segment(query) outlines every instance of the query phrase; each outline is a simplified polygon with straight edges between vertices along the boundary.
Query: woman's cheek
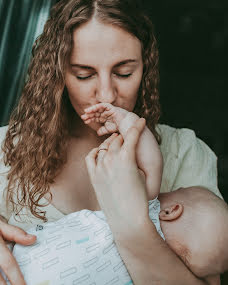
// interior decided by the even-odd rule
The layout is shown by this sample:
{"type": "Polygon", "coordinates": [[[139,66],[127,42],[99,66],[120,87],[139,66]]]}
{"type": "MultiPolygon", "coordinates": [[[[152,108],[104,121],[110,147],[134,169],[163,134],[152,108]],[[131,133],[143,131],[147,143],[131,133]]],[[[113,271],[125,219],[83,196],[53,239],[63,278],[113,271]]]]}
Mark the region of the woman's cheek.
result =
{"type": "Polygon", "coordinates": [[[138,95],[138,88],[132,88],[132,87],[131,85],[131,89],[126,89],[125,93],[124,93],[125,95],[123,100],[125,103],[123,108],[129,111],[133,111],[134,107],[135,106],[138,95]]]}
{"type": "Polygon", "coordinates": [[[72,105],[78,114],[78,115],[82,116],[80,115],[84,114],[84,109],[85,109],[95,104],[97,104],[96,103],[89,92],[76,92],[70,96],[70,100],[72,105]]]}

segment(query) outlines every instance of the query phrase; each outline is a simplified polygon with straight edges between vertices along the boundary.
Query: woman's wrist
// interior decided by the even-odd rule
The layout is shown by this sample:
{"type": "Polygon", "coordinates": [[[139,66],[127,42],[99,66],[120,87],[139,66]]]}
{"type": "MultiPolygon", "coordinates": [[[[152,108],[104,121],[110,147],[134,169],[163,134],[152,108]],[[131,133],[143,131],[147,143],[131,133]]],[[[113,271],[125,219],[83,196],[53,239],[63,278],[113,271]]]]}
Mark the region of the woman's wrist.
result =
{"type": "Polygon", "coordinates": [[[158,235],[156,228],[152,221],[151,222],[149,215],[149,211],[148,214],[148,219],[144,219],[142,223],[137,225],[135,224],[131,226],[127,226],[125,227],[125,231],[121,233],[120,232],[116,234],[114,232],[114,237],[117,242],[118,239],[119,244],[127,249],[130,249],[135,248],[133,249],[137,251],[138,245],[142,246],[146,243],[145,242],[149,244],[149,241],[158,235]]]}

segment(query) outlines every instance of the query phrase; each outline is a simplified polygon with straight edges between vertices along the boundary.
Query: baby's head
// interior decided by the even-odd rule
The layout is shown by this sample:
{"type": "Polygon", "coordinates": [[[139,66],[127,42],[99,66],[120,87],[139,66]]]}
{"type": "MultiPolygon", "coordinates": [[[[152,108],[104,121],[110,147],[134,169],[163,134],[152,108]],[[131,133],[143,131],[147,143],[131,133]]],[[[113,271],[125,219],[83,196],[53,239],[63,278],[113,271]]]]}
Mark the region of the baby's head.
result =
{"type": "Polygon", "coordinates": [[[196,276],[203,278],[213,275],[220,274],[228,270],[228,205],[221,199],[211,192],[201,187],[191,188],[186,189],[182,188],[172,192],[158,195],[161,204],[160,219],[161,227],[167,243],[176,253],[196,276]]]}

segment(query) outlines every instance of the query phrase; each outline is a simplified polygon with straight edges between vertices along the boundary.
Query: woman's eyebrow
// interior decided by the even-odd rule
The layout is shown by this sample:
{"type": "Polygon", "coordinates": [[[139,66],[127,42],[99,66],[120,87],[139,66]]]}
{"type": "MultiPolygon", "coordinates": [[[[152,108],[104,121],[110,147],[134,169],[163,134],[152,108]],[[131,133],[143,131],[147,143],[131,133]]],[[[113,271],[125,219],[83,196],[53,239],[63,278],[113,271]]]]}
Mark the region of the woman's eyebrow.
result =
{"type": "Polygon", "coordinates": [[[135,59],[128,59],[123,61],[122,61],[116,64],[114,67],[118,67],[125,64],[129,63],[133,63],[131,62],[136,63],[139,61],[135,59]]]}
{"type": "MultiPolygon", "coordinates": [[[[118,62],[118,63],[114,65],[114,67],[118,67],[125,64],[130,63],[136,63],[139,61],[135,59],[126,59],[128,60],[124,60],[120,62],[118,62]]],[[[79,64],[73,63],[71,64],[69,64],[73,67],[77,67],[85,69],[90,69],[88,70],[94,69],[96,68],[82,64],[79,64]]]]}

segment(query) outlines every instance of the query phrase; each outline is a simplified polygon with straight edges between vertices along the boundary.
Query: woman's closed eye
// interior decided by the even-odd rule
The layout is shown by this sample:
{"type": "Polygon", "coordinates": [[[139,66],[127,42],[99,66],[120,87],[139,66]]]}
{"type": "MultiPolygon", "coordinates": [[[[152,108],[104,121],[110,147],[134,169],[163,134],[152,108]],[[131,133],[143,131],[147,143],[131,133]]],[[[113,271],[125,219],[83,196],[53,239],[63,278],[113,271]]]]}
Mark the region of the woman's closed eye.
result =
{"type": "MultiPolygon", "coordinates": [[[[116,76],[122,78],[126,78],[131,76],[132,74],[133,73],[123,74],[115,73],[116,76]]],[[[85,80],[90,78],[95,74],[92,74],[88,76],[76,76],[77,79],[81,80],[85,80]]]]}

